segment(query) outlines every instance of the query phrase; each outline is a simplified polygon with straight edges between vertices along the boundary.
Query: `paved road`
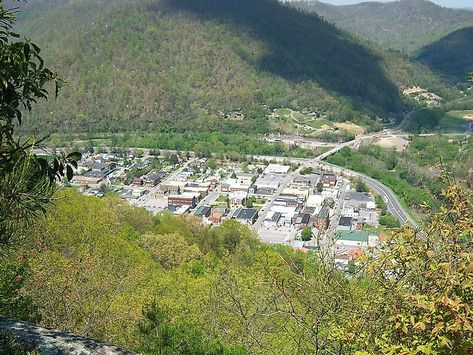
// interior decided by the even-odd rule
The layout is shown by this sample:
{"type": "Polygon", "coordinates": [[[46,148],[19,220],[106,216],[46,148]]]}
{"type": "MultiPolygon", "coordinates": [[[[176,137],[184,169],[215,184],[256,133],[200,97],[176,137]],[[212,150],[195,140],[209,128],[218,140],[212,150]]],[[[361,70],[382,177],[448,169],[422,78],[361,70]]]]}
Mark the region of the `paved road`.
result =
{"type": "Polygon", "coordinates": [[[288,174],[281,183],[279,188],[275,193],[268,197],[268,199],[261,209],[259,213],[258,219],[252,227],[254,231],[258,231],[262,225],[265,219],[275,200],[279,197],[282,192],[292,180],[294,178],[295,174],[299,172],[302,168],[302,167],[297,170],[288,174]]]}
{"type": "Polygon", "coordinates": [[[402,206],[394,192],[389,188],[380,182],[368,176],[348,169],[325,162],[320,162],[314,166],[320,169],[328,169],[336,173],[343,174],[350,177],[360,178],[373,190],[383,198],[387,205],[388,211],[396,217],[402,224],[406,223],[415,228],[419,227],[417,224],[402,206]]]}

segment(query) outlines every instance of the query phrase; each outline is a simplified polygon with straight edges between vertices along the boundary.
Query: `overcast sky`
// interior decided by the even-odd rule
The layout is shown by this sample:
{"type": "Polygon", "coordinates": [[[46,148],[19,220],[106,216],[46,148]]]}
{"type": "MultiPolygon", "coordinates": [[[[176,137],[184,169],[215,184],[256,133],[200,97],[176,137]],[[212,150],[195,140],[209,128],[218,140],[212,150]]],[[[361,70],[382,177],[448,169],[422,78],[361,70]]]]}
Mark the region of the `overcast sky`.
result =
{"type": "MultiPolygon", "coordinates": [[[[448,7],[473,7],[473,0],[430,0],[440,5],[448,7]]],[[[320,0],[323,2],[339,5],[344,4],[353,4],[368,1],[368,0],[320,0]]],[[[387,2],[392,0],[376,0],[378,1],[387,2]]],[[[374,0],[370,0],[369,1],[373,1],[374,0]]]]}

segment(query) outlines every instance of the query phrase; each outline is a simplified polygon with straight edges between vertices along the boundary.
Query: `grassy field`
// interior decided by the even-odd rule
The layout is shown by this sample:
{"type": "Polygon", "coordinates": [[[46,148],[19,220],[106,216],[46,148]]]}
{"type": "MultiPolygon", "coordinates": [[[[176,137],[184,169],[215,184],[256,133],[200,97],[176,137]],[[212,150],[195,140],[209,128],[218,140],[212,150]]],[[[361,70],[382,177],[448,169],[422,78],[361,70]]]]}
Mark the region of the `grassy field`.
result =
{"type": "Polygon", "coordinates": [[[452,111],[448,112],[441,118],[439,126],[439,130],[443,132],[456,132],[461,133],[465,132],[465,125],[469,122],[473,122],[473,109],[468,111],[452,111]]]}
{"type": "Polygon", "coordinates": [[[332,127],[332,123],[330,121],[323,119],[316,119],[318,120],[313,120],[306,122],[306,126],[307,125],[314,128],[319,129],[323,128],[323,126],[325,126],[332,127]]]}

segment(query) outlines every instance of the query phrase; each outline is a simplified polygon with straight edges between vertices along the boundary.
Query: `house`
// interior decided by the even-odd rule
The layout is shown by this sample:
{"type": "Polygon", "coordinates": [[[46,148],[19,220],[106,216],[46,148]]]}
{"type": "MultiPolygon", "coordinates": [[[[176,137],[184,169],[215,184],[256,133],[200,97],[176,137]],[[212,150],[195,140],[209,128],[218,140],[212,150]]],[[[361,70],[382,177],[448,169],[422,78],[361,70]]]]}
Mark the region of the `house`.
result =
{"type": "Polygon", "coordinates": [[[83,186],[97,185],[103,181],[103,178],[101,177],[90,177],[82,175],[76,175],[72,178],[71,182],[75,184],[77,184],[83,186]]]}
{"type": "Polygon", "coordinates": [[[362,192],[357,192],[351,191],[353,192],[348,192],[345,196],[344,202],[343,204],[344,208],[348,208],[352,207],[355,209],[365,209],[372,210],[376,209],[376,205],[373,199],[370,194],[362,192]]]}
{"type": "Polygon", "coordinates": [[[280,196],[275,199],[273,205],[279,206],[292,207],[297,207],[299,204],[297,197],[291,196],[280,196]]]}
{"type": "Polygon", "coordinates": [[[164,194],[178,194],[187,186],[187,182],[175,181],[170,181],[172,182],[163,183],[159,186],[159,190],[164,194]]]}
{"type": "Polygon", "coordinates": [[[152,172],[154,173],[150,173],[144,176],[143,181],[144,185],[149,187],[153,187],[157,185],[161,182],[161,180],[165,175],[165,173],[161,172],[155,173],[157,172],[152,172]]]}
{"type": "Polygon", "coordinates": [[[225,208],[213,208],[209,217],[208,220],[213,223],[217,224],[221,223],[223,217],[225,216],[226,210],[225,208]]]}
{"type": "Polygon", "coordinates": [[[296,211],[297,207],[289,206],[273,205],[270,210],[269,213],[279,212],[281,215],[278,222],[278,225],[291,225],[294,217],[296,215],[296,211]]]}
{"type": "Polygon", "coordinates": [[[131,189],[122,189],[119,193],[121,198],[131,200],[138,199],[146,194],[148,191],[142,188],[133,188],[131,189]]]}
{"type": "Polygon", "coordinates": [[[242,172],[238,172],[237,174],[236,172],[236,178],[240,184],[245,185],[252,185],[253,181],[253,180],[256,176],[255,174],[242,172]]]}
{"type": "Polygon", "coordinates": [[[320,175],[316,174],[310,174],[308,175],[298,175],[294,178],[292,183],[290,184],[293,185],[303,187],[315,187],[320,179],[320,175]]]}
{"type": "Polygon", "coordinates": [[[248,193],[251,186],[251,184],[243,184],[237,179],[226,179],[221,185],[221,191],[224,192],[235,192],[239,191],[248,193]]]}
{"type": "Polygon", "coordinates": [[[264,221],[264,225],[267,227],[275,227],[279,226],[279,222],[281,218],[282,214],[281,212],[275,212],[273,211],[268,213],[264,221]]]}
{"type": "Polygon", "coordinates": [[[238,207],[243,205],[249,193],[240,191],[241,192],[233,192],[229,194],[229,200],[230,206],[234,206],[238,207]]]}
{"type": "Polygon", "coordinates": [[[337,228],[337,231],[351,231],[352,229],[353,220],[355,220],[351,217],[341,217],[339,220],[337,228]]]}
{"type": "Polygon", "coordinates": [[[143,184],[143,179],[140,177],[136,177],[132,179],[132,183],[133,185],[142,186],[143,184]]]}
{"type": "Polygon", "coordinates": [[[322,208],[316,218],[315,225],[317,229],[321,230],[325,230],[328,228],[329,224],[329,210],[326,208],[322,208]]]}
{"type": "Polygon", "coordinates": [[[290,166],[283,165],[277,164],[269,164],[264,171],[264,174],[269,175],[275,174],[276,175],[284,175],[288,174],[289,170],[290,170],[290,166]]]}
{"type": "Polygon", "coordinates": [[[171,205],[179,207],[187,205],[188,206],[195,207],[200,196],[198,193],[185,193],[181,195],[170,195],[168,198],[168,206],[171,205]]]}
{"type": "Polygon", "coordinates": [[[308,227],[310,222],[310,215],[306,213],[298,213],[293,217],[292,224],[296,227],[301,229],[304,228],[308,227]]]}
{"type": "Polygon", "coordinates": [[[197,217],[206,218],[210,217],[211,213],[212,212],[210,207],[208,206],[200,206],[194,211],[194,215],[197,217]]]}
{"type": "Polygon", "coordinates": [[[258,217],[258,211],[257,209],[249,208],[239,208],[233,215],[231,218],[240,222],[244,224],[251,225],[253,225],[256,221],[258,217]]]}
{"type": "Polygon", "coordinates": [[[304,201],[308,198],[310,190],[310,188],[306,186],[304,187],[300,187],[291,185],[283,189],[283,190],[281,194],[287,196],[295,196],[303,200],[304,201]]]}
{"type": "Polygon", "coordinates": [[[378,246],[379,242],[379,238],[378,235],[365,231],[352,231],[348,232],[344,232],[340,233],[335,243],[336,250],[345,249],[349,250],[352,249],[360,249],[358,248],[366,249],[378,246]]]}
{"type": "Polygon", "coordinates": [[[323,187],[333,187],[335,186],[337,182],[337,178],[335,174],[326,173],[325,175],[324,173],[320,179],[320,180],[322,183],[323,187]]]}
{"type": "Polygon", "coordinates": [[[319,194],[314,194],[316,195],[309,195],[306,202],[306,207],[319,208],[323,205],[324,199],[324,197],[323,196],[319,194]]]}
{"type": "Polygon", "coordinates": [[[279,188],[282,181],[283,180],[281,176],[277,176],[263,175],[256,180],[255,184],[258,190],[262,189],[267,190],[274,192],[275,191],[279,188]]]}

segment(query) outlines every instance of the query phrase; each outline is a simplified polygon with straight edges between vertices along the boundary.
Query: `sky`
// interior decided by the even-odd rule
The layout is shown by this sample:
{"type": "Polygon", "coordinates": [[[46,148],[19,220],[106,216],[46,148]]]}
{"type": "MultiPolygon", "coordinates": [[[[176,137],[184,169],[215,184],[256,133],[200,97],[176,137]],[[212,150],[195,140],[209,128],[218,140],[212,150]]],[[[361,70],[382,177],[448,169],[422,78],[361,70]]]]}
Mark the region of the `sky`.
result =
{"type": "MultiPolygon", "coordinates": [[[[430,0],[433,1],[433,2],[446,7],[455,7],[460,8],[473,7],[473,0],[430,0]]],[[[369,1],[374,1],[372,0],[320,0],[323,2],[329,3],[337,5],[347,4],[351,4],[369,1]]],[[[374,0],[376,1],[387,2],[392,0],[374,0]]]]}

